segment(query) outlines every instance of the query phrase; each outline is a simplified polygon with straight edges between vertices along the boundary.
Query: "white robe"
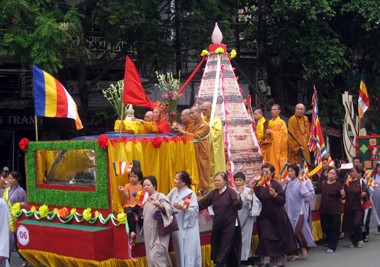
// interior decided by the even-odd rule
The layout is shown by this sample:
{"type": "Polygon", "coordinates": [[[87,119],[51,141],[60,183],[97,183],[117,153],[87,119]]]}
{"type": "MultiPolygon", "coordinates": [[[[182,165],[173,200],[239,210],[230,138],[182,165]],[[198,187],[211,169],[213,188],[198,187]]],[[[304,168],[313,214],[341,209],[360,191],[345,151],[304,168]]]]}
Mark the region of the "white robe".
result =
{"type": "MultiPolygon", "coordinates": [[[[242,238],[242,242],[241,261],[245,261],[252,256],[251,241],[252,240],[253,228],[256,218],[260,214],[261,208],[261,204],[257,197],[253,193],[253,195],[249,194],[250,190],[248,187],[244,187],[244,189],[240,197],[243,203],[242,207],[238,212],[239,219],[241,226],[242,238]]],[[[237,188],[233,189],[237,192],[237,188]]]]}
{"type": "Polygon", "coordinates": [[[4,200],[0,198],[0,257],[4,257],[4,259],[0,261],[0,267],[9,267],[9,261],[8,263],[9,253],[9,235],[10,237],[9,222],[8,206],[7,204],[4,200]]]}
{"type": "MultiPolygon", "coordinates": [[[[143,213],[144,221],[143,225],[144,243],[145,241],[146,258],[148,263],[148,267],[170,267],[172,266],[168,251],[170,235],[163,236],[159,236],[157,226],[157,221],[153,218],[155,211],[159,209],[148,200],[144,206],[143,213]]],[[[161,193],[155,192],[150,196],[151,201],[158,200],[164,206],[169,218],[163,217],[165,226],[171,223],[172,219],[173,209],[169,201],[165,195],[161,193]]]]}
{"type": "Polygon", "coordinates": [[[177,265],[179,267],[202,267],[202,259],[200,243],[200,238],[198,220],[198,215],[199,211],[197,198],[193,191],[186,187],[182,189],[178,193],[178,188],[172,189],[168,195],[168,199],[172,204],[177,203],[183,205],[182,199],[192,193],[189,209],[184,211],[173,208],[178,213],[175,215],[178,223],[179,231],[174,232],[172,235],[177,265]]]}

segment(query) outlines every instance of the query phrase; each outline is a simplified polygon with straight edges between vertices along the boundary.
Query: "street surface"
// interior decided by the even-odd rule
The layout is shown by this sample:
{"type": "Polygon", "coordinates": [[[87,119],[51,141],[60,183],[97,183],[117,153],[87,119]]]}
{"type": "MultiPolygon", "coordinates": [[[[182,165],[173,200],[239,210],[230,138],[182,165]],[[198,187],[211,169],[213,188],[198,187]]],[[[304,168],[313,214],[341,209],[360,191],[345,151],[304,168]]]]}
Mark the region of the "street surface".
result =
{"type": "MultiPolygon", "coordinates": [[[[331,254],[326,253],[326,248],[321,244],[317,247],[309,251],[309,257],[305,260],[300,260],[293,262],[287,262],[286,266],[291,267],[323,267],[321,266],[330,267],[348,267],[352,266],[365,267],[376,267],[380,266],[380,235],[374,235],[376,229],[372,229],[369,242],[364,244],[364,248],[347,248],[350,243],[349,238],[340,239],[337,251],[331,254]]],[[[12,253],[11,263],[10,267],[19,267],[22,263],[22,262],[17,253],[12,253]]]]}

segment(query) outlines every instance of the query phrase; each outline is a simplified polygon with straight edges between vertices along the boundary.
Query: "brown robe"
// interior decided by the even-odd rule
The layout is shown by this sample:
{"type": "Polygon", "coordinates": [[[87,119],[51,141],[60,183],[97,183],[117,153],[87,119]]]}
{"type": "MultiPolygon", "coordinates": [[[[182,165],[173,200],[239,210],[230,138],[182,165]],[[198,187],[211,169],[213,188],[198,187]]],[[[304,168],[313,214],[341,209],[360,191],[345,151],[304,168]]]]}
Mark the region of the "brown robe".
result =
{"type": "Polygon", "coordinates": [[[288,132],[290,133],[288,138],[289,152],[289,162],[293,164],[302,163],[303,159],[302,160],[301,153],[302,153],[305,159],[310,163],[310,153],[308,148],[308,144],[310,133],[310,124],[308,119],[306,116],[298,117],[297,115],[293,115],[288,122],[288,132]],[[304,148],[301,151],[301,145],[304,148]]]}
{"type": "Polygon", "coordinates": [[[260,186],[256,186],[254,189],[256,195],[262,204],[262,209],[260,214],[257,219],[258,227],[259,242],[257,254],[262,257],[269,256],[281,256],[289,254],[295,251],[297,248],[296,240],[294,234],[291,224],[284,207],[285,201],[285,194],[280,183],[273,179],[270,180],[271,187],[279,194],[274,198],[270,195],[268,185],[260,186]]]}
{"type": "Polygon", "coordinates": [[[227,263],[227,266],[239,266],[241,253],[242,242],[241,229],[238,217],[238,212],[242,207],[242,202],[238,200],[236,192],[228,186],[225,191],[220,194],[218,189],[215,189],[199,201],[199,210],[203,210],[212,205],[214,213],[213,224],[211,238],[211,259],[222,266],[227,263]]]}
{"type": "MultiPolygon", "coordinates": [[[[367,191],[367,187],[365,183],[366,182],[362,182],[362,189],[360,186],[360,179],[356,180],[357,181],[352,181],[349,185],[345,184],[344,187],[346,200],[344,208],[343,224],[342,228],[345,233],[352,234],[355,230],[362,222],[364,211],[365,210],[361,209],[360,196],[362,191],[367,191]]],[[[368,191],[367,194],[368,196],[368,191]]]]}
{"type": "Polygon", "coordinates": [[[210,131],[209,125],[201,119],[197,122],[193,121],[188,124],[185,131],[184,135],[187,136],[192,137],[197,140],[195,140],[194,145],[197,163],[198,172],[199,180],[198,190],[202,191],[208,189],[209,185],[210,171],[210,146],[209,139],[208,135],[210,131]]]}

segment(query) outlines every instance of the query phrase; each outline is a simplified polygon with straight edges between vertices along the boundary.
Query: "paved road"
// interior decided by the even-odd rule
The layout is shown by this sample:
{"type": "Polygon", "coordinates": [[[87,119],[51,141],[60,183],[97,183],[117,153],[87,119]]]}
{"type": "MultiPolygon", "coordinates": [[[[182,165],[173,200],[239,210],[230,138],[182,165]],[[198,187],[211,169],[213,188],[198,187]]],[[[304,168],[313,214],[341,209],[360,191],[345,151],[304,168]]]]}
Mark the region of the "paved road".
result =
{"type": "MultiPolygon", "coordinates": [[[[294,262],[288,262],[286,266],[289,267],[331,267],[348,267],[352,266],[361,267],[380,267],[380,235],[374,235],[375,230],[372,230],[370,236],[370,241],[364,244],[364,248],[347,248],[350,243],[349,238],[341,239],[339,242],[338,248],[336,252],[331,254],[326,254],[326,248],[321,245],[311,250],[307,259],[294,262]]],[[[11,267],[19,267],[22,263],[22,262],[17,253],[12,253],[11,263],[11,267]]]]}

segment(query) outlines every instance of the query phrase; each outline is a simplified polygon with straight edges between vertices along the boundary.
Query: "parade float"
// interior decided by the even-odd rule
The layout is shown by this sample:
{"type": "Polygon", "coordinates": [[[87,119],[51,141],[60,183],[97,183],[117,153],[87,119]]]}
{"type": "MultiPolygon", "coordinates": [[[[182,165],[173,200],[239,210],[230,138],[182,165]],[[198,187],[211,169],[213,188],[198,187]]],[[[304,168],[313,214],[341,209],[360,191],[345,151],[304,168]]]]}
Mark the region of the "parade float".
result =
{"type": "MultiPolygon", "coordinates": [[[[167,193],[173,188],[173,179],[176,172],[186,170],[193,179],[193,187],[195,191],[198,183],[198,173],[194,150],[193,139],[172,134],[130,134],[122,131],[124,122],[121,118],[114,131],[97,136],[82,137],[69,141],[56,141],[52,142],[21,140],[19,146],[25,153],[25,158],[28,202],[26,206],[15,204],[12,208],[12,214],[17,217],[17,235],[20,253],[33,266],[45,265],[50,266],[147,266],[143,239],[140,235],[134,248],[128,240],[128,226],[123,208],[124,196],[116,187],[128,182],[127,164],[133,160],[139,160],[144,174],[156,176],[158,181],[158,192],[167,193]]],[[[241,170],[251,179],[260,172],[263,161],[254,131],[251,107],[244,101],[230,60],[237,54],[233,49],[229,54],[226,45],[222,43],[222,35],[216,25],[209,50],[202,50],[202,60],[178,93],[184,90],[197,71],[205,64],[200,87],[195,102],[199,104],[207,100],[212,103],[211,119],[215,114],[223,122],[227,170],[230,174],[241,170]]],[[[199,218],[203,266],[213,266],[210,257],[210,233],[213,219],[207,213],[201,212],[199,218]]],[[[322,238],[319,220],[314,213],[313,232],[315,240],[322,238]]],[[[256,231],[254,229],[252,247],[254,251],[258,241],[256,231]]],[[[170,254],[174,263],[174,253],[171,245],[170,254]]]]}

